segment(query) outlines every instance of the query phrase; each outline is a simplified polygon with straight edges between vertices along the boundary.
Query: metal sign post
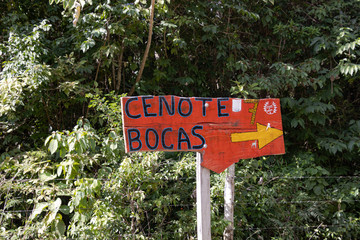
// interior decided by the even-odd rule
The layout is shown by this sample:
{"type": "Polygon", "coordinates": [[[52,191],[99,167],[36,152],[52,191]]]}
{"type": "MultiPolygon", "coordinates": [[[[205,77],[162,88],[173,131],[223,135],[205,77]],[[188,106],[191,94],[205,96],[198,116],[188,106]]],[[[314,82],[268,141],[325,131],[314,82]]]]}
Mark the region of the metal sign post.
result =
{"type": "Polygon", "coordinates": [[[225,228],[223,236],[225,240],[233,240],[234,226],[234,186],[235,168],[235,164],[234,164],[227,168],[227,170],[225,183],[224,192],[224,219],[228,221],[229,221],[229,225],[225,228]]]}
{"type": "Polygon", "coordinates": [[[211,240],[211,217],[210,194],[210,170],[201,166],[202,158],[202,154],[198,152],[196,154],[196,190],[197,212],[197,232],[198,240],[211,240]]]}

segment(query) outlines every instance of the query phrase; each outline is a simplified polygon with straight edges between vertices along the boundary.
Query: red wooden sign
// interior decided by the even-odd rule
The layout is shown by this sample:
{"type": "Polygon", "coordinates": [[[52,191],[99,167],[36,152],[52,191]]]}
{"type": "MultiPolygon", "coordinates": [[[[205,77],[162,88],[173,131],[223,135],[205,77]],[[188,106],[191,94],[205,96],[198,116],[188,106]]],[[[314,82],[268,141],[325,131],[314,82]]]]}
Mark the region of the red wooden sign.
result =
{"type": "Polygon", "coordinates": [[[137,97],[122,97],[123,126],[126,152],[145,151],[194,151],[203,153],[202,166],[219,173],[223,171],[229,166],[241,159],[253,158],[265,155],[285,154],[279,99],[241,99],[224,97],[220,98],[190,97],[162,96],[139,96],[137,97]]]}

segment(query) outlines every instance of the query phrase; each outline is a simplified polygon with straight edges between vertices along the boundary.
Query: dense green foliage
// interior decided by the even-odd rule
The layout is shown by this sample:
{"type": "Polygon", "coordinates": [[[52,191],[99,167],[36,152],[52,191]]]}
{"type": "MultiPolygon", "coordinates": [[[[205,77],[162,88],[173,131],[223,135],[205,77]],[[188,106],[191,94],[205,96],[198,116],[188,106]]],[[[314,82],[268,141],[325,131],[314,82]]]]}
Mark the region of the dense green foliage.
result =
{"type": "MultiPolygon", "coordinates": [[[[19,0],[1,1],[0,47],[0,239],[196,239],[195,174],[195,158],[193,153],[149,153],[125,154],[122,135],[120,97],[126,95],[135,83],[147,41],[149,25],[150,1],[104,0],[19,0]]],[[[257,98],[275,97],[281,98],[286,150],[287,154],[239,161],[236,167],[235,239],[360,239],[360,164],[360,84],[360,4],[358,0],[338,1],[311,0],[307,1],[264,0],[260,1],[183,1],[157,0],[155,6],[154,27],[151,46],[141,81],[136,84],[135,94],[194,96],[257,98]]],[[[227,223],[223,219],[223,189],[225,173],[211,175],[212,221],[212,237],[219,240],[227,223]]]]}

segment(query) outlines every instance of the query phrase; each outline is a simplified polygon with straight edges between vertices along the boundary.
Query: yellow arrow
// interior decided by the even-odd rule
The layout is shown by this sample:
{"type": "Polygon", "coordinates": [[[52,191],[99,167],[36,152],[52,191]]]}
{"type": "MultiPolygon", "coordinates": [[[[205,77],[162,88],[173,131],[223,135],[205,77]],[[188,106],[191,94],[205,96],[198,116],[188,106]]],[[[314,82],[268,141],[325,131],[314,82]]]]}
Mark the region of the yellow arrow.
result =
{"type": "Polygon", "coordinates": [[[259,149],[263,148],[263,147],[279,137],[283,135],[283,131],[280,130],[275,128],[268,127],[264,125],[257,123],[257,130],[256,132],[252,132],[236,133],[231,134],[231,141],[234,142],[240,142],[245,141],[258,140],[259,149]]]}

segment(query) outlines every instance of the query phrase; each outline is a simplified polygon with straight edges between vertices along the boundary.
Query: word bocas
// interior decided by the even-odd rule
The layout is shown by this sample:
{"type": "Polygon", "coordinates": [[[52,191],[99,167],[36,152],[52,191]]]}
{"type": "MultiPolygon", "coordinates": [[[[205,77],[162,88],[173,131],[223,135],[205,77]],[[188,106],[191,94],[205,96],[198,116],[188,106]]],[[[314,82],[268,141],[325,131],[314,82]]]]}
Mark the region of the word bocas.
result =
{"type": "Polygon", "coordinates": [[[285,154],[285,152],[279,99],[243,99],[222,97],[218,98],[195,97],[159,96],[138,96],[134,97],[123,97],[121,101],[122,107],[124,136],[126,152],[147,151],[194,151],[203,153],[202,166],[219,173],[240,159],[252,158],[267,155],[285,154]]]}

